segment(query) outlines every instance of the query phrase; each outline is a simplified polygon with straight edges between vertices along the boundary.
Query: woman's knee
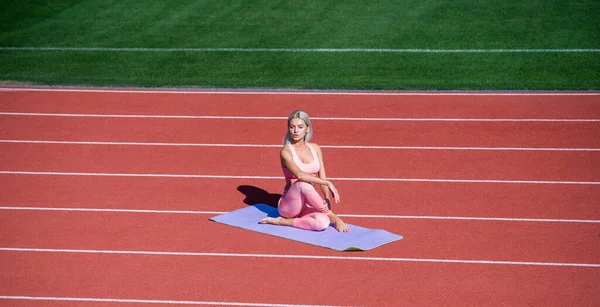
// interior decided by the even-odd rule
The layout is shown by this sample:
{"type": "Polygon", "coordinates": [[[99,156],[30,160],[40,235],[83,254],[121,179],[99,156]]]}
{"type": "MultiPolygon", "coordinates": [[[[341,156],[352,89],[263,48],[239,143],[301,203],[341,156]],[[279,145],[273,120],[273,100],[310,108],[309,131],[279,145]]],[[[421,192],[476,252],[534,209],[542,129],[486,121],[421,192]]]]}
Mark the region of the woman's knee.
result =
{"type": "Polygon", "coordinates": [[[315,217],[315,230],[320,230],[318,231],[325,230],[330,224],[330,220],[328,216],[323,214],[317,214],[315,217]]]}
{"type": "Polygon", "coordinates": [[[310,191],[315,190],[314,186],[310,183],[297,180],[299,181],[294,182],[292,186],[293,186],[298,189],[302,192],[305,193],[308,191],[310,191]]]}

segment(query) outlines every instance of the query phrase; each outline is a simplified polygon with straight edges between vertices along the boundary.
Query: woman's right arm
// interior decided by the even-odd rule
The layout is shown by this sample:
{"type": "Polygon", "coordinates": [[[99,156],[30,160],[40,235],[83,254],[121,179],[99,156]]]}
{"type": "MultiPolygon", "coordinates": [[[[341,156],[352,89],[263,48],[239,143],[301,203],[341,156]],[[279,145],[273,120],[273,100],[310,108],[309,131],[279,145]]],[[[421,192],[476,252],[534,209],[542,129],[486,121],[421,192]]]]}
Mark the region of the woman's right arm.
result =
{"type": "Polygon", "coordinates": [[[293,160],[292,154],[289,148],[285,147],[280,151],[280,156],[283,167],[284,165],[298,180],[302,181],[315,184],[326,185],[330,189],[333,194],[336,203],[339,203],[339,195],[337,190],[331,181],[320,178],[311,174],[306,173],[301,171],[298,167],[293,160]]]}

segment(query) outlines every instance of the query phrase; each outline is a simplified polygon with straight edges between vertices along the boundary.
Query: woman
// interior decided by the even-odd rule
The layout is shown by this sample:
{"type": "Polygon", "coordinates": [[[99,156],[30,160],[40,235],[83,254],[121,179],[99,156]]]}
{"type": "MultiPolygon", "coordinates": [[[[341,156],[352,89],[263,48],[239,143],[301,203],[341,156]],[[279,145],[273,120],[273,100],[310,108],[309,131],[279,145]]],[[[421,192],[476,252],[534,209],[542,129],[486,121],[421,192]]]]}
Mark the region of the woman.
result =
{"type": "Polygon", "coordinates": [[[317,144],[309,143],[313,133],[312,128],[308,114],[300,110],[296,110],[288,117],[288,128],[285,138],[283,147],[280,152],[280,160],[286,183],[283,194],[278,203],[278,209],[280,216],[276,218],[269,217],[261,219],[260,223],[290,226],[310,230],[324,231],[331,222],[336,229],[341,232],[346,232],[350,230],[341,219],[330,210],[330,199],[332,195],[336,203],[340,202],[339,194],[332,182],[327,179],[321,149],[317,144]],[[312,184],[318,184],[325,198],[323,200],[312,184]]]}

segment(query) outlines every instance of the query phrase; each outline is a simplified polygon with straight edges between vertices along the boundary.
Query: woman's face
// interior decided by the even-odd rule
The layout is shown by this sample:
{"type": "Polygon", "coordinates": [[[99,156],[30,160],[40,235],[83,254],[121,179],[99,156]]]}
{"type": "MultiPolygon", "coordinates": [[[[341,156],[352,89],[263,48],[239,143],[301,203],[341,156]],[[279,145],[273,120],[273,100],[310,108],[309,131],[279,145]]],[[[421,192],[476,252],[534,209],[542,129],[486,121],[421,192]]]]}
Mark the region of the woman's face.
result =
{"type": "Polygon", "coordinates": [[[304,139],[307,133],[309,128],[303,120],[299,118],[293,118],[293,119],[289,121],[289,127],[288,127],[290,135],[295,142],[304,139]]]}

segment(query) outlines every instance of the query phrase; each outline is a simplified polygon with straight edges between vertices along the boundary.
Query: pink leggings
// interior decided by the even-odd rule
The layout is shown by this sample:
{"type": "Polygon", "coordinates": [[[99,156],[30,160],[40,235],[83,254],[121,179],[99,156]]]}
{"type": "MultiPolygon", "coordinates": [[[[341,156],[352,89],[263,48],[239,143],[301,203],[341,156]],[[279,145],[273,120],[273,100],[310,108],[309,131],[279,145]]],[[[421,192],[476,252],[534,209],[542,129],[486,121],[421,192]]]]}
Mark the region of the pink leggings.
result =
{"type": "Polygon", "coordinates": [[[323,204],[323,200],[312,184],[301,181],[295,181],[280,199],[278,205],[278,210],[281,216],[288,218],[293,218],[293,227],[309,230],[316,230],[320,231],[325,229],[330,225],[330,220],[327,214],[329,210],[326,204],[323,204]]]}

